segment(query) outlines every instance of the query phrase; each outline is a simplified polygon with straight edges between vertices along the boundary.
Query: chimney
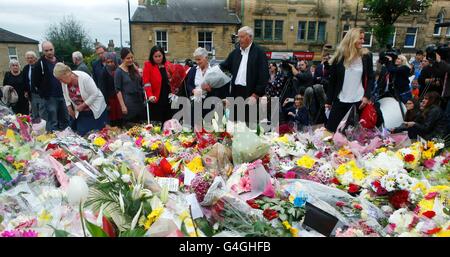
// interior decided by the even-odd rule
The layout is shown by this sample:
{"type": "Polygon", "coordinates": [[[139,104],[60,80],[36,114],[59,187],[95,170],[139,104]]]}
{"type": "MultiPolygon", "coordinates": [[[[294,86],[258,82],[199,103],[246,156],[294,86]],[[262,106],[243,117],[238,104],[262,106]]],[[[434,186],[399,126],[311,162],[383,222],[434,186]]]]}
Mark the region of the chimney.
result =
{"type": "Polygon", "coordinates": [[[113,40],[109,40],[108,47],[108,51],[110,52],[114,52],[115,51],[114,44],[113,40]]]}

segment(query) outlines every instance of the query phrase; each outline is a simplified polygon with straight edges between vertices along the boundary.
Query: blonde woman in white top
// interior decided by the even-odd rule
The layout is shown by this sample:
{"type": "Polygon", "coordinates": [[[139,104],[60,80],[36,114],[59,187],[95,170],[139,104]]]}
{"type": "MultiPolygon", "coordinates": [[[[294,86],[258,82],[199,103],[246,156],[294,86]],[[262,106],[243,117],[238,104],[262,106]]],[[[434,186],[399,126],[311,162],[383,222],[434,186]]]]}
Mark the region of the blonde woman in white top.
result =
{"type": "Polygon", "coordinates": [[[96,85],[94,81],[87,73],[80,71],[73,71],[66,65],[62,63],[56,63],[54,70],[54,75],[61,83],[64,97],[68,110],[69,114],[75,121],[75,129],[77,133],[83,136],[93,130],[101,130],[107,125],[107,117],[106,104],[103,95],[96,85]]]}
{"type": "Polygon", "coordinates": [[[326,109],[331,109],[328,121],[326,126],[329,131],[335,132],[339,124],[354,104],[361,110],[370,102],[372,87],[374,80],[374,76],[372,54],[365,48],[363,48],[365,34],[363,30],[359,28],[354,28],[348,32],[338,47],[331,61],[330,74],[330,78],[327,95],[326,109]]]}

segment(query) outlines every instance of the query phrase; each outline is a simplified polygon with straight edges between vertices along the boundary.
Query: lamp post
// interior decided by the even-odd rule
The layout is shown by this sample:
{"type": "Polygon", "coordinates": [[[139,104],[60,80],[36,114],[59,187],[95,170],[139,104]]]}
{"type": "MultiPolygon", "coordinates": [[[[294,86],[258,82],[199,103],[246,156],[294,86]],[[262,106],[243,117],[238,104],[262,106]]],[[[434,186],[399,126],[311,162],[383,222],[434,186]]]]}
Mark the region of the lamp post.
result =
{"type": "Polygon", "coordinates": [[[122,38],[122,19],[120,18],[114,18],[114,20],[119,20],[120,22],[120,42],[121,48],[123,48],[123,44],[122,41],[123,43],[122,38]]]}

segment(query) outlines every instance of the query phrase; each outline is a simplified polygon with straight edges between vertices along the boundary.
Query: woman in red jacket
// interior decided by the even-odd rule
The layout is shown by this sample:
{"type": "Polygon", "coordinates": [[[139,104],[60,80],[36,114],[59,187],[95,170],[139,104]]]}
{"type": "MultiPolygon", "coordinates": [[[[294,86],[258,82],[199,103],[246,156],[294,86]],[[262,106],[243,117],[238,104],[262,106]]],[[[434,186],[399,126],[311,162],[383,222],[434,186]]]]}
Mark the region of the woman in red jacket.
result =
{"type": "Polygon", "coordinates": [[[170,92],[171,92],[168,73],[171,63],[166,60],[164,50],[159,46],[154,46],[150,52],[149,60],[144,63],[143,74],[143,83],[150,105],[150,116],[152,121],[158,121],[163,123],[172,118],[172,112],[169,97],[170,92]]]}

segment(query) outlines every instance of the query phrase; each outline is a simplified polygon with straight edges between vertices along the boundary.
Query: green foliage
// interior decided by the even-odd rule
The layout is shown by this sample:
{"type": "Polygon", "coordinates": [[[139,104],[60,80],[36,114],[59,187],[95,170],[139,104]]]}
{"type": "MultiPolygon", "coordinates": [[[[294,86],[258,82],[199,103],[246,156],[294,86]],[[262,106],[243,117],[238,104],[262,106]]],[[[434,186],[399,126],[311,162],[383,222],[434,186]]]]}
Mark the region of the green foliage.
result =
{"type": "Polygon", "coordinates": [[[167,1],[165,0],[147,0],[146,3],[146,5],[166,5],[167,3],[167,1]]]}
{"type": "Polygon", "coordinates": [[[88,230],[92,236],[93,237],[108,237],[108,235],[104,232],[102,228],[92,223],[87,220],[85,220],[86,226],[88,230]]]}
{"type": "Polygon", "coordinates": [[[59,230],[54,227],[50,225],[49,225],[54,231],[54,236],[57,237],[67,237],[71,234],[66,231],[64,230],[59,230]]]}
{"type": "Polygon", "coordinates": [[[63,59],[66,64],[73,66],[72,57],[72,53],[76,51],[80,51],[84,56],[88,56],[92,54],[93,50],[93,43],[87,32],[83,26],[75,17],[71,15],[72,16],[64,16],[60,21],[50,25],[46,33],[45,38],[53,43],[55,50],[55,55],[63,59]]]}
{"type": "Polygon", "coordinates": [[[432,0],[363,0],[364,7],[367,8],[368,16],[376,25],[372,26],[374,31],[374,35],[377,40],[379,46],[384,47],[388,41],[389,37],[393,32],[394,28],[393,24],[397,21],[400,16],[420,13],[431,5],[432,0]]]}
{"type": "Polygon", "coordinates": [[[214,230],[213,228],[205,218],[199,218],[195,220],[195,222],[199,229],[208,237],[212,237],[214,234],[214,230]]]}
{"type": "Polygon", "coordinates": [[[124,232],[120,233],[120,236],[118,237],[143,237],[145,235],[146,231],[144,229],[140,228],[135,228],[137,229],[129,230],[128,230],[124,232]]]}

